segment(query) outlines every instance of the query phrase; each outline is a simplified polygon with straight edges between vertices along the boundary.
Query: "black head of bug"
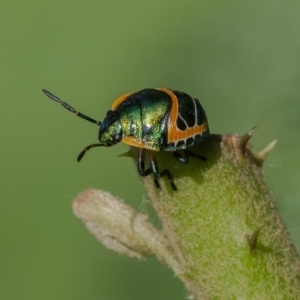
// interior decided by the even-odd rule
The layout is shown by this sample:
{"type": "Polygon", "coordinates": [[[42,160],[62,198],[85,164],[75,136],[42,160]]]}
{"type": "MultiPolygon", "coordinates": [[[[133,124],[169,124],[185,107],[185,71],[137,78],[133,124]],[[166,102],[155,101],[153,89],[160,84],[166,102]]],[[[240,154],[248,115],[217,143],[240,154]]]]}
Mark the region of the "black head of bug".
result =
{"type": "Polygon", "coordinates": [[[100,125],[99,128],[99,133],[98,138],[100,142],[106,146],[110,146],[114,145],[118,143],[122,140],[122,127],[118,113],[114,110],[110,110],[107,114],[103,121],[100,125]]]}

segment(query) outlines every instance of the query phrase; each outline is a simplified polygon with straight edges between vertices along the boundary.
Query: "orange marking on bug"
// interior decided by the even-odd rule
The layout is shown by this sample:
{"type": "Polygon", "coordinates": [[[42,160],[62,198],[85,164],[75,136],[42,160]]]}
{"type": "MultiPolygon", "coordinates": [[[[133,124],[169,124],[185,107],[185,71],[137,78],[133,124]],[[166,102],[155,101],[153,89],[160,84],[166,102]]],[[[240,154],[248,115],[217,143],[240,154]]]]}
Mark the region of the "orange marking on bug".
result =
{"type": "Polygon", "coordinates": [[[126,143],[125,144],[139,148],[144,148],[145,146],[145,144],[143,142],[136,138],[132,136],[125,136],[122,138],[122,142],[126,143]]]}
{"type": "Polygon", "coordinates": [[[183,131],[178,129],[177,127],[172,131],[169,130],[168,139],[168,143],[175,142],[175,143],[179,141],[180,140],[184,140],[190,137],[194,137],[196,134],[200,134],[204,132],[208,129],[208,126],[207,121],[199,126],[194,126],[183,131]]]}
{"type": "Polygon", "coordinates": [[[119,105],[127,99],[130,95],[134,93],[133,91],[132,93],[126,94],[123,95],[118,98],[112,105],[112,109],[115,110],[116,110],[119,105]]]}
{"type": "Polygon", "coordinates": [[[175,94],[171,91],[165,88],[158,89],[168,94],[171,98],[172,104],[171,108],[171,112],[169,120],[168,135],[168,143],[175,142],[175,143],[179,141],[179,140],[183,140],[196,135],[196,134],[200,134],[204,132],[208,129],[208,123],[206,122],[200,125],[195,125],[183,131],[178,128],[177,125],[177,120],[179,113],[179,109],[178,100],[175,94]]]}
{"type": "Polygon", "coordinates": [[[179,106],[178,105],[178,100],[175,94],[171,91],[165,88],[161,88],[157,89],[160,90],[164,92],[170,96],[171,98],[172,103],[171,108],[171,112],[169,120],[169,125],[172,124],[176,124],[177,119],[178,115],[179,106]]]}

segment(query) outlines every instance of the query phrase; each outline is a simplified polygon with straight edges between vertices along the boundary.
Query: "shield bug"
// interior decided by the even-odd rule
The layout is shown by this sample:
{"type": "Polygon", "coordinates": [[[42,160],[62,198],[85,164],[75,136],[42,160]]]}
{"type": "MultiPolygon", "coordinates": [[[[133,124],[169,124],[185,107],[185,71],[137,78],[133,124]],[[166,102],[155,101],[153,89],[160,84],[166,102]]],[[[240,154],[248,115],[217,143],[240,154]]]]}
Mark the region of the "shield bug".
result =
{"type": "Polygon", "coordinates": [[[188,163],[190,156],[194,156],[205,161],[205,158],[188,150],[188,148],[201,142],[208,138],[209,134],[209,129],[206,114],[198,99],[192,97],[186,93],[175,90],[164,88],[148,88],[133,93],[125,94],[120,97],[112,104],[112,108],[107,113],[103,121],[97,121],[87,116],[76,110],[71,106],[43,88],[43,91],[48,97],[62,105],[66,109],[80,117],[99,126],[98,138],[100,143],[92,144],[86,147],[78,156],[77,161],[80,161],[86,152],[92,148],[102,146],[107,147],[112,146],[122,141],[126,144],[139,148],[138,161],[138,171],[141,176],[147,176],[153,173],[156,187],[160,187],[158,179],[165,176],[167,177],[173,190],[177,190],[170,172],[167,168],[160,172],[155,157],[155,151],[169,151],[181,163],[188,163]],[[146,152],[148,152],[150,161],[150,166],[145,169],[145,158],[146,152]],[[178,150],[183,150],[183,155],[178,152],[178,150]]]}

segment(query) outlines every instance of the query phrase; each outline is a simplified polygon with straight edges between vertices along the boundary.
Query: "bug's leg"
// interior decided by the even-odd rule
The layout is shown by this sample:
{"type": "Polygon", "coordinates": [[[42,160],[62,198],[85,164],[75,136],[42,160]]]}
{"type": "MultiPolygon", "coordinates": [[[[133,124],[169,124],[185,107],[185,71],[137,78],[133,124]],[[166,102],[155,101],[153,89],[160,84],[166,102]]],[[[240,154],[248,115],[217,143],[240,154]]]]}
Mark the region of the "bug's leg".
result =
{"type": "Polygon", "coordinates": [[[147,176],[153,173],[154,177],[154,182],[157,188],[161,187],[158,181],[158,178],[165,176],[167,176],[169,180],[171,186],[174,191],[177,190],[177,189],[173,181],[173,178],[169,170],[166,169],[161,172],[158,171],[158,168],[157,163],[151,151],[150,154],[150,162],[151,166],[149,168],[145,169],[145,149],[141,149],[139,150],[138,161],[138,171],[141,177],[142,176],[147,176]]]}
{"type": "Polygon", "coordinates": [[[189,155],[190,157],[189,153],[185,153],[185,156],[181,155],[178,151],[174,151],[173,153],[172,151],[172,154],[180,163],[185,164],[189,162],[189,155]]]}
{"type": "Polygon", "coordinates": [[[145,150],[141,148],[139,151],[138,160],[138,171],[141,177],[142,176],[147,176],[152,173],[153,173],[153,171],[151,167],[145,170],[145,150]]]}
{"type": "Polygon", "coordinates": [[[167,176],[171,186],[174,191],[178,190],[174,183],[173,178],[169,170],[167,169],[166,169],[161,172],[159,172],[157,163],[155,159],[154,155],[151,151],[150,154],[150,159],[151,169],[154,176],[154,181],[156,186],[159,187],[158,178],[160,178],[166,176],[167,176]]]}
{"type": "Polygon", "coordinates": [[[194,153],[189,150],[185,149],[184,152],[186,156],[187,157],[192,156],[197,158],[203,161],[205,161],[208,159],[205,157],[194,153]]]}

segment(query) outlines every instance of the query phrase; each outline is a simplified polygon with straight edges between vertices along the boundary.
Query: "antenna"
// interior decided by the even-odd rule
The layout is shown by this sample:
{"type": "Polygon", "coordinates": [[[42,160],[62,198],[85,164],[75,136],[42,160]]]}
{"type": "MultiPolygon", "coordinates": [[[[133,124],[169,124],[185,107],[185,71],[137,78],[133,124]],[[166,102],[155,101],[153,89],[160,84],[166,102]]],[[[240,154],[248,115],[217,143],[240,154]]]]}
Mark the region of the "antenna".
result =
{"type": "Polygon", "coordinates": [[[76,110],[71,106],[65,102],[63,101],[59,98],[48,91],[44,89],[42,89],[42,90],[47,97],[48,95],[48,97],[56,102],[60,103],[62,106],[71,112],[77,115],[77,116],[82,118],[92,123],[99,125],[101,124],[101,121],[97,121],[87,116],[76,110]]]}

